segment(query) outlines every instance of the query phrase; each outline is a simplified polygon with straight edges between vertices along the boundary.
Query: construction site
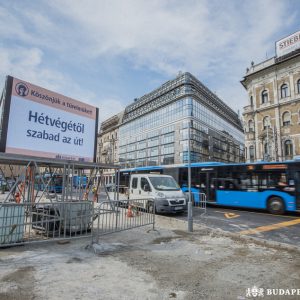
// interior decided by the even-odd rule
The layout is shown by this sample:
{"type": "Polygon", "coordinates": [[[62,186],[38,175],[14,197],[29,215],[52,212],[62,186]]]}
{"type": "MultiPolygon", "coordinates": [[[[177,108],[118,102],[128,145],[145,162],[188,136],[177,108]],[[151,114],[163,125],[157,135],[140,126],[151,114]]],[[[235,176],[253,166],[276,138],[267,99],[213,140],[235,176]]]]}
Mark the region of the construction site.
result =
{"type": "Polygon", "coordinates": [[[187,230],[187,222],[156,214],[140,207],[141,201],[128,200],[127,205],[104,195],[95,202],[88,182],[76,188],[70,182],[68,174],[83,174],[89,166],[90,181],[101,183],[101,169],[98,165],[51,161],[2,156],[1,165],[20,164],[22,170],[10,190],[2,195],[0,223],[0,299],[171,299],[243,299],[254,298],[256,289],[266,297],[269,289],[293,293],[288,299],[296,299],[300,277],[299,267],[300,263],[299,248],[281,243],[273,243],[209,228],[200,224],[194,224],[194,230],[191,234],[187,230]],[[36,181],[29,180],[32,173],[39,174],[44,167],[53,174],[62,174],[63,184],[61,193],[50,192],[51,180],[45,181],[42,189],[37,188],[36,181]],[[12,191],[21,198],[11,202],[12,191]]]}
{"type": "MultiPolygon", "coordinates": [[[[270,244],[254,239],[249,239],[196,225],[193,233],[187,233],[187,223],[161,216],[157,216],[155,224],[155,228],[148,226],[101,236],[97,243],[91,243],[86,239],[75,239],[62,242],[53,242],[45,244],[31,244],[0,250],[0,299],[144,299],[256,299],[251,293],[256,289],[284,289],[295,290],[299,285],[299,270],[300,262],[298,249],[280,244],[270,244]]],[[[298,299],[299,295],[294,294],[287,299],[298,299]]],[[[277,298],[269,296],[271,300],[277,298]]]]}

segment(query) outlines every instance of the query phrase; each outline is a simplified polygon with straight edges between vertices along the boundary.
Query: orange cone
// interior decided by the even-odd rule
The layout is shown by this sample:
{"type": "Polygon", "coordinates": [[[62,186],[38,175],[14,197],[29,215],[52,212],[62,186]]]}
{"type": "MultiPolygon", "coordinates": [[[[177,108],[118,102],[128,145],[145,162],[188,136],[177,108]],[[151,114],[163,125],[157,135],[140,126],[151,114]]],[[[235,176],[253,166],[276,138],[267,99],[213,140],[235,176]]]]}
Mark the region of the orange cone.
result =
{"type": "Polygon", "coordinates": [[[127,217],[133,217],[134,216],[132,210],[131,205],[128,206],[127,217]]]}
{"type": "Polygon", "coordinates": [[[15,199],[16,203],[20,203],[21,201],[20,193],[18,191],[15,195],[15,199]]]}

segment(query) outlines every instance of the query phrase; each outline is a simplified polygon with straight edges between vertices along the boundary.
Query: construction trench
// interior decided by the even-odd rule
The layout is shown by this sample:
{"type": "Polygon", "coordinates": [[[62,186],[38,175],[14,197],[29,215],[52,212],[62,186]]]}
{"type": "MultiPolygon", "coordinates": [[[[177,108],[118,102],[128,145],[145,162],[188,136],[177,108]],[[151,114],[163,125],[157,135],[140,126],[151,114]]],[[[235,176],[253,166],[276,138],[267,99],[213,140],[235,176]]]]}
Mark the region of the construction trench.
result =
{"type": "MultiPolygon", "coordinates": [[[[81,191],[70,193],[71,185],[65,191],[53,197],[53,193],[49,193],[44,202],[28,202],[22,200],[17,204],[2,201],[0,210],[13,204],[14,210],[8,208],[0,217],[1,240],[0,259],[0,299],[189,299],[254,299],[256,290],[267,299],[280,299],[275,293],[287,290],[291,292],[300,288],[300,253],[299,248],[279,243],[273,243],[208,228],[200,224],[194,224],[194,233],[187,233],[187,222],[153,214],[152,212],[138,209],[128,212],[135,204],[118,205],[113,201],[94,202],[92,193],[85,201],[82,197],[86,194],[81,191]],[[267,295],[270,289],[274,290],[273,296],[267,295]],[[64,201],[54,201],[59,198],[64,195],[64,201]],[[71,200],[76,195],[76,201],[71,200]]],[[[299,294],[289,295],[288,299],[299,299],[299,294]]],[[[19,193],[28,196],[28,186],[19,193]]],[[[72,170],[71,166],[65,166],[61,169],[72,170]]]]}

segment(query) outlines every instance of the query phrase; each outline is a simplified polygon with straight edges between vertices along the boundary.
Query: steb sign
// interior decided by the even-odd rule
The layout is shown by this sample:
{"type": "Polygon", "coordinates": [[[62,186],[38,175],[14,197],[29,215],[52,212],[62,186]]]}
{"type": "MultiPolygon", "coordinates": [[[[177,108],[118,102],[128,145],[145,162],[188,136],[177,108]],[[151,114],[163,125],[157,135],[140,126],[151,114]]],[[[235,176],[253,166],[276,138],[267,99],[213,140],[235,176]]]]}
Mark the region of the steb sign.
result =
{"type": "Polygon", "coordinates": [[[276,42],[276,53],[277,57],[283,56],[300,48],[300,31],[297,32],[276,42]]]}

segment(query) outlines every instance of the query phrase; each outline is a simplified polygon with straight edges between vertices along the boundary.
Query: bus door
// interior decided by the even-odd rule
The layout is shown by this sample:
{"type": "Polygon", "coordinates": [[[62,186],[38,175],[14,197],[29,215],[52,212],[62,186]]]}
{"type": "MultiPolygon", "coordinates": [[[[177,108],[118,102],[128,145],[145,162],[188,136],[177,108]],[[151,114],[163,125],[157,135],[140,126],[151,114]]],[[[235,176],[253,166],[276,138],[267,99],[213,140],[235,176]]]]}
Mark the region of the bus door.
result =
{"type": "Polygon", "coordinates": [[[207,198],[207,201],[216,201],[213,186],[213,178],[215,178],[217,173],[208,171],[209,172],[201,172],[200,175],[200,186],[201,192],[205,193],[207,198]]]}
{"type": "Polygon", "coordinates": [[[300,172],[298,171],[296,171],[295,174],[295,190],[296,196],[295,194],[296,198],[296,210],[300,210],[300,172]]]}
{"type": "Polygon", "coordinates": [[[215,191],[213,183],[213,179],[215,178],[217,174],[214,172],[208,172],[207,175],[207,183],[206,188],[207,186],[207,191],[206,193],[208,201],[216,202],[215,191]]]}

